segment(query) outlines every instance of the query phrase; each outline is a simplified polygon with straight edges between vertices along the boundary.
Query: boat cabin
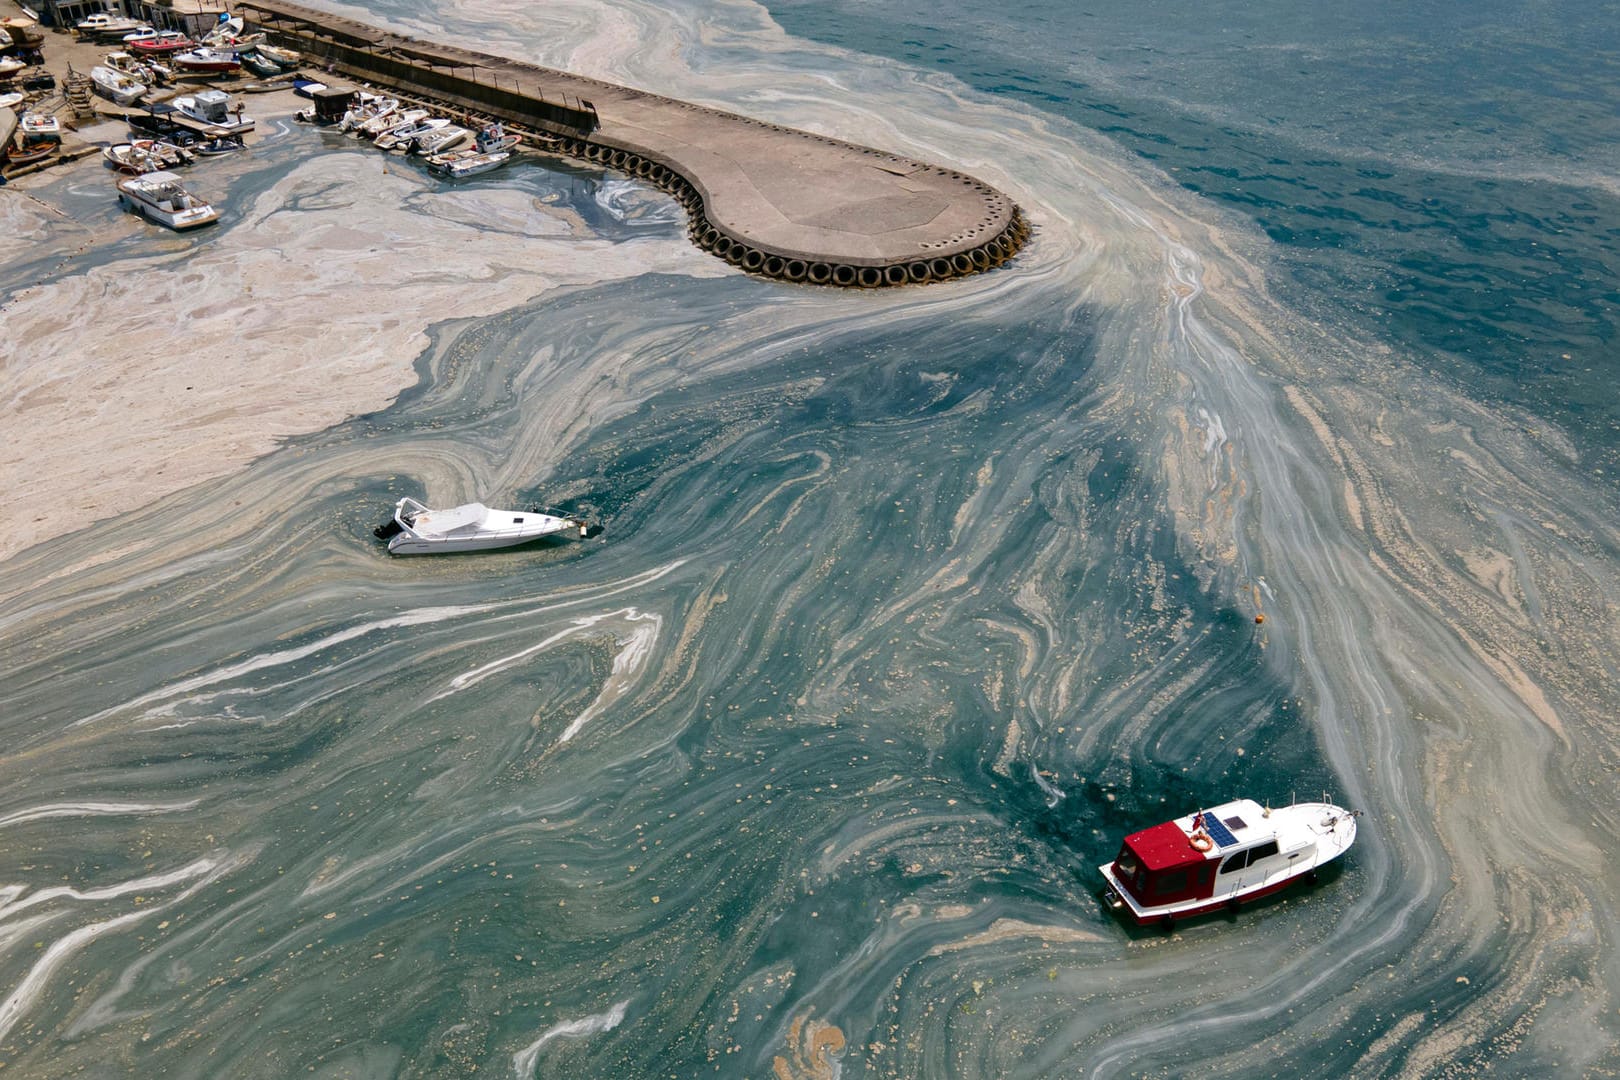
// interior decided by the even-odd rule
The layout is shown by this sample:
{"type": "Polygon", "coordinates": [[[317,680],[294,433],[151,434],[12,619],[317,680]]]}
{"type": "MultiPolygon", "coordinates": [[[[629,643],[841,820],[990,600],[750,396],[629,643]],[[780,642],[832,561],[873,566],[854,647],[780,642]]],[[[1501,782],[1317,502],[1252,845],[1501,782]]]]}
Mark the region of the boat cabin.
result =
{"type": "Polygon", "coordinates": [[[312,103],[311,118],[317,124],[334,124],[340,122],[348,111],[355,103],[359,91],[352,88],[327,86],[313,91],[311,95],[312,103]]]}
{"type": "Polygon", "coordinates": [[[193,95],[191,108],[186,110],[193,118],[205,123],[220,125],[229,125],[232,121],[229,109],[230,96],[221,90],[210,89],[199,91],[193,95]]]}
{"type": "Polygon", "coordinates": [[[1154,907],[1222,895],[1241,882],[1264,877],[1308,854],[1314,846],[1305,836],[1280,836],[1271,819],[1271,812],[1252,800],[1242,799],[1137,832],[1126,837],[1112,867],[1114,879],[1141,907],[1154,907]]]}

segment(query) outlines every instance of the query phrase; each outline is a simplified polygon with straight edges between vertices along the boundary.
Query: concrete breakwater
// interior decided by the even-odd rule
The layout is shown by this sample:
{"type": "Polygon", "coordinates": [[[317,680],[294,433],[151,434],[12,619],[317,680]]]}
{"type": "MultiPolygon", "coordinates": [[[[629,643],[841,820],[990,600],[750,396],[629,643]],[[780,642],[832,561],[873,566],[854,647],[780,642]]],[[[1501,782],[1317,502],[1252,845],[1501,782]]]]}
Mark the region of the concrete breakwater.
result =
{"type": "Polygon", "coordinates": [[[747,272],[794,282],[868,288],[947,280],[993,268],[1014,255],[1028,238],[1030,225],[1009,197],[963,172],[838,140],[506,58],[417,40],[282,0],[246,0],[237,9],[276,43],[300,51],[310,63],[357,80],[480,114],[542,137],[542,148],[637,176],[670,193],[689,214],[689,234],[697,245],[747,272]]]}

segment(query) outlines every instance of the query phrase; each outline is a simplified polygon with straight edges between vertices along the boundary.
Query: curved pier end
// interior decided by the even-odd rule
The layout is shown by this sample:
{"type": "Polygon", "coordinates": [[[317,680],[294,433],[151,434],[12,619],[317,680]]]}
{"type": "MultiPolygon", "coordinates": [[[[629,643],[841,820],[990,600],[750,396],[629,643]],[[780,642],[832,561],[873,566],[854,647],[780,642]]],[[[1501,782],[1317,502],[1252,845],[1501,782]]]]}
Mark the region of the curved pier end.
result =
{"type": "Polygon", "coordinates": [[[747,272],[794,282],[868,288],[945,280],[990,269],[1018,252],[1030,229],[1017,205],[1000,191],[962,172],[862,146],[519,61],[411,39],[284,0],[243,0],[238,9],[275,41],[300,51],[313,63],[361,81],[499,120],[542,138],[541,148],[589,161],[645,179],[675,196],[690,214],[690,235],[697,245],[747,272]]]}

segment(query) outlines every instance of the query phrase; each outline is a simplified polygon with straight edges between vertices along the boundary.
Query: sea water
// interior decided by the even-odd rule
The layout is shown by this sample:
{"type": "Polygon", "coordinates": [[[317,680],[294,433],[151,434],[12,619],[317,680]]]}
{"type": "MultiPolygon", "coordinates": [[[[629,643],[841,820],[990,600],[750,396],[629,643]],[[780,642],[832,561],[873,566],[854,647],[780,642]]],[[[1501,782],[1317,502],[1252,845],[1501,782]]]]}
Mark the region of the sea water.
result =
{"type": "MultiPolygon", "coordinates": [[[[522,165],[452,188],[296,132],[255,151],[221,227],[189,259],[278,226],[288,237],[359,220],[415,255],[369,263],[365,316],[419,321],[429,337],[394,404],[287,443],[249,467],[21,553],[3,565],[14,598],[0,615],[0,1058],[25,1075],[679,1077],[1578,1074],[1615,1068],[1615,695],[1614,30],[1601,9],[1098,5],[631,3],[470,1],[343,8],[361,17],[960,166],[1013,194],[1036,226],[1032,244],[1005,269],[945,286],[850,294],[749,280],[691,252],[669,200],[588,168],[522,165]],[[1100,906],[1098,872],[1126,832],[1238,795],[1278,804],[1324,793],[1366,813],[1353,851],[1311,888],[1165,934],[1127,928],[1100,906]],[[406,493],[432,502],[559,503],[607,526],[600,539],[464,558],[389,560],[369,532],[406,493]]],[[[75,261],[16,255],[7,282],[66,290],[92,272],[174,258],[173,238],[139,235],[75,261]]],[[[37,197],[92,214],[89,189],[65,180],[37,197]]],[[[254,301],[296,319],[292,276],[254,301]]]]}

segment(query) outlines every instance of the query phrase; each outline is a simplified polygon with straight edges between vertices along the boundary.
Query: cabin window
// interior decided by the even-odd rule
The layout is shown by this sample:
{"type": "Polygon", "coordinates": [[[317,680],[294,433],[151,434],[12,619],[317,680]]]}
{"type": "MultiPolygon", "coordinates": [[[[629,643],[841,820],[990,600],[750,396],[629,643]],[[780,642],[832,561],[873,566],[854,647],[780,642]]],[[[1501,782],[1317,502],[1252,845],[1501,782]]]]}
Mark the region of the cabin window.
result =
{"type": "Polygon", "coordinates": [[[1123,879],[1134,879],[1140,867],[1138,860],[1128,846],[1123,845],[1116,859],[1116,873],[1123,879]]]}
{"type": "Polygon", "coordinates": [[[1240,851],[1227,858],[1221,867],[1220,873],[1225,874],[1241,870],[1247,865],[1247,851],[1240,851]]]}
{"type": "Polygon", "coordinates": [[[1189,877],[1187,869],[1169,871],[1156,876],[1153,881],[1152,892],[1156,895],[1167,895],[1185,891],[1189,883],[1189,877]]]}
{"type": "Polygon", "coordinates": [[[523,522],[524,518],[520,516],[514,516],[513,519],[514,524],[519,524],[523,522]]]}
{"type": "Polygon", "coordinates": [[[1278,843],[1272,839],[1249,850],[1249,864],[1252,865],[1262,860],[1278,854],[1279,850],[1278,843]]]}

